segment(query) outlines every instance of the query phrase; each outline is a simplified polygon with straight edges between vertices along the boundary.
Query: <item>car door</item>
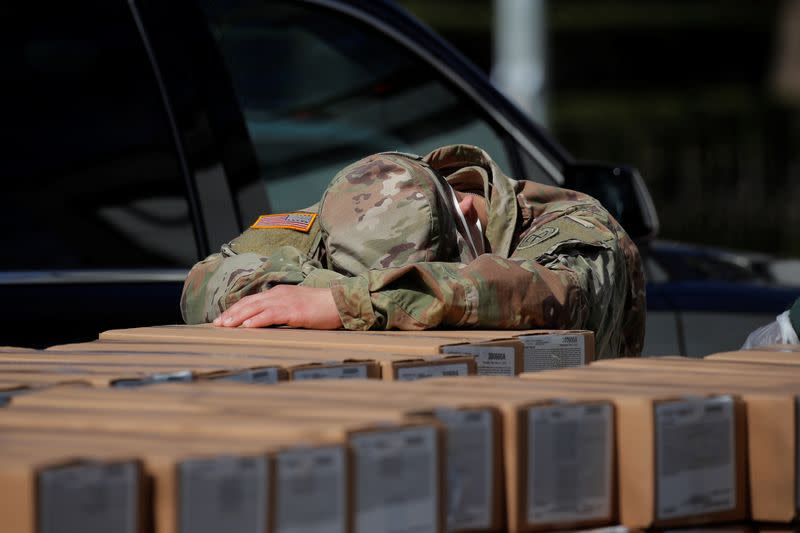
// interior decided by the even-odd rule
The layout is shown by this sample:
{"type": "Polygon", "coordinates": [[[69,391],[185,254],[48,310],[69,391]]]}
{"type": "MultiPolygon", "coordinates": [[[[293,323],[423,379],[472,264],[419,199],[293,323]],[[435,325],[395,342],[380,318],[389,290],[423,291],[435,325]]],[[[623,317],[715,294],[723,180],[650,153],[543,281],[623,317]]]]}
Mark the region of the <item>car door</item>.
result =
{"type": "Polygon", "coordinates": [[[800,294],[798,287],[782,286],[770,278],[768,273],[760,272],[746,256],[731,251],[664,241],[654,241],[649,248],[646,260],[648,271],[648,331],[645,352],[649,355],[683,355],[698,357],[717,352],[736,350],[742,346],[750,332],[774,320],[776,316],[788,308],[800,294]]]}
{"type": "Polygon", "coordinates": [[[13,22],[6,30],[2,50],[4,99],[7,103],[3,126],[8,135],[2,170],[4,191],[0,219],[5,230],[0,254],[1,344],[43,346],[59,342],[95,339],[104,328],[179,322],[178,299],[187,269],[199,258],[202,245],[188,191],[184,164],[145,42],[126,1],[112,2],[51,3],[40,10],[14,4],[3,9],[13,22]]]}
{"type": "Polygon", "coordinates": [[[440,59],[432,58],[433,50],[409,41],[400,31],[407,18],[399,15],[388,24],[384,17],[397,9],[382,1],[355,6],[349,2],[255,1],[199,1],[225,62],[260,166],[257,178],[248,183],[237,183],[234,192],[243,211],[253,220],[260,212],[293,210],[316,203],[334,174],[346,165],[371,153],[393,150],[423,154],[441,145],[457,143],[476,144],[486,149],[507,172],[556,184],[564,156],[557,148],[546,149],[530,141],[531,136],[515,129],[500,105],[478,96],[479,91],[440,59]],[[523,151],[519,138],[531,145],[523,151]]]}

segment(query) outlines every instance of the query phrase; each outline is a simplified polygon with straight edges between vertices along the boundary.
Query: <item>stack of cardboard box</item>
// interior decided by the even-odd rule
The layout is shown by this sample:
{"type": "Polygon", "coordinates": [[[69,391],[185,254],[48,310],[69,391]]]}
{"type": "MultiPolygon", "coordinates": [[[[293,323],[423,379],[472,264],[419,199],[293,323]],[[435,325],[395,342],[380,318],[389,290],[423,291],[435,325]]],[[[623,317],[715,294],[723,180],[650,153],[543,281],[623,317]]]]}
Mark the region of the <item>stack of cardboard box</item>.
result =
{"type": "Polygon", "coordinates": [[[767,362],[755,352],[712,355],[703,360],[675,357],[605,360],[585,368],[522,375],[523,380],[539,389],[565,393],[568,397],[599,394],[613,395],[617,406],[617,432],[620,484],[620,514],[622,522],[632,527],[673,526],[682,523],[716,522],[741,519],[749,508],[749,517],[758,522],[791,523],[798,517],[800,490],[798,472],[798,396],[800,392],[800,367],[797,362],[767,362]]]}
{"type": "Polygon", "coordinates": [[[0,412],[0,482],[0,523],[22,532],[74,527],[84,532],[111,531],[175,533],[229,530],[263,532],[498,531],[525,532],[603,527],[620,523],[631,529],[705,527],[753,520],[791,529],[800,515],[800,364],[796,353],[774,349],[716,354],[702,360],[673,357],[604,360],[585,366],[590,337],[580,332],[493,332],[479,331],[370,333],[227,329],[172,326],[108,332],[97,342],[59,346],[43,351],[3,349],[0,355],[0,398],[8,404],[0,412]],[[134,389],[91,385],[163,382],[184,374],[192,381],[134,389]],[[370,380],[313,380],[309,377],[383,377],[370,380]],[[244,386],[230,381],[276,383],[270,387],[244,386]],[[566,366],[571,368],[519,373],[522,369],[566,366]]]}
{"type": "MultiPolygon", "coordinates": [[[[506,447],[513,463],[527,456],[527,436],[511,428],[513,444],[505,444],[502,427],[512,427],[530,401],[525,394],[481,404],[465,393],[446,398],[400,383],[425,377],[473,375],[479,367],[485,374],[518,375],[527,363],[550,367],[586,363],[594,356],[591,332],[516,332],[478,331],[371,333],[225,329],[207,327],[169,326],[105,332],[99,341],[32,350],[4,348],[0,354],[0,398],[11,405],[0,414],[0,440],[8,455],[0,484],[15,496],[0,506],[1,519],[8,518],[15,531],[46,531],[47,524],[93,530],[144,531],[151,520],[157,531],[383,531],[503,531],[507,525],[506,505],[522,506],[515,491],[506,498],[504,458],[506,447]],[[345,378],[382,378],[395,384],[367,380],[319,382],[302,387],[304,379],[345,378]],[[224,381],[259,383],[295,382],[292,387],[240,387],[224,381]],[[144,390],[120,390],[124,385],[165,384],[144,390]],[[192,381],[191,387],[166,384],[192,381]],[[152,479],[153,494],[144,489],[152,479]]],[[[583,523],[556,515],[546,518],[557,524],[583,523]]],[[[589,523],[610,524],[610,515],[589,523]]],[[[537,396],[534,403],[545,407],[550,402],[537,396]]]]}
{"type": "Polygon", "coordinates": [[[112,519],[91,516],[89,504],[71,514],[41,495],[44,481],[69,468],[90,481],[52,485],[53,501],[61,501],[58,491],[98,491],[108,480],[90,473],[124,464],[139,473],[126,476],[126,504],[114,507],[130,521],[147,522],[147,510],[151,508],[157,532],[203,531],[207,529],[186,529],[186,524],[237,524],[237,531],[531,531],[611,524],[615,522],[613,407],[605,400],[556,401],[521,389],[486,396],[477,391],[442,390],[413,383],[367,381],[345,382],[335,380],[256,387],[214,382],[164,385],[135,390],[81,387],[55,387],[16,397],[0,414],[0,446],[20,461],[17,475],[0,467],[0,489],[15,496],[0,506],[0,520],[15,516],[15,531],[31,531],[38,515],[59,516],[62,523],[81,524],[112,519]],[[143,502],[142,479],[153,479],[153,505],[143,502]],[[562,457],[567,446],[577,457],[562,457]]]}

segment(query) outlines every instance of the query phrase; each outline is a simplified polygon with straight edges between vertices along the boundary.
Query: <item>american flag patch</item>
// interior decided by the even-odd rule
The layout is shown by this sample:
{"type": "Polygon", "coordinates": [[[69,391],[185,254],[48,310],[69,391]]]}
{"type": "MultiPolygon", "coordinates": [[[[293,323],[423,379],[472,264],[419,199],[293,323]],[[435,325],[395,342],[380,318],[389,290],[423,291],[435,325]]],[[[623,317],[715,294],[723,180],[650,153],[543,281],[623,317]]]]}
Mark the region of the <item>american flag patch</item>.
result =
{"type": "Polygon", "coordinates": [[[312,226],[317,216],[317,213],[293,212],[294,213],[272,214],[261,215],[251,227],[254,229],[278,229],[276,228],[290,229],[302,232],[308,232],[312,226]]]}

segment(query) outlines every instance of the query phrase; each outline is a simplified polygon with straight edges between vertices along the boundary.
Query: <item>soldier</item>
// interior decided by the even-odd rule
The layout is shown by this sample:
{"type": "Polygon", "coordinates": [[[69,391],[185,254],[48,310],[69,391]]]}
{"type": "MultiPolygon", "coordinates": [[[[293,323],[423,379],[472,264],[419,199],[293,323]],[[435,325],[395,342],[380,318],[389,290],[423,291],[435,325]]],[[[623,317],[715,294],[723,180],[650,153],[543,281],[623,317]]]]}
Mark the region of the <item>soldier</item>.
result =
{"type": "Polygon", "coordinates": [[[594,330],[598,357],[634,356],[641,354],[645,317],[644,280],[637,248],[616,221],[595,199],[574,191],[508,178],[484,151],[474,146],[456,145],[439,148],[422,158],[395,152],[372,155],[345,168],[335,176],[320,203],[296,213],[264,216],[242,235],[193,268],[186,281],[180,306],[186,323],[212,322],[218,326],[260,327],[280,324],[317,329],[425,329],[438,327],[500,329],[554,328],[594,330]]]}

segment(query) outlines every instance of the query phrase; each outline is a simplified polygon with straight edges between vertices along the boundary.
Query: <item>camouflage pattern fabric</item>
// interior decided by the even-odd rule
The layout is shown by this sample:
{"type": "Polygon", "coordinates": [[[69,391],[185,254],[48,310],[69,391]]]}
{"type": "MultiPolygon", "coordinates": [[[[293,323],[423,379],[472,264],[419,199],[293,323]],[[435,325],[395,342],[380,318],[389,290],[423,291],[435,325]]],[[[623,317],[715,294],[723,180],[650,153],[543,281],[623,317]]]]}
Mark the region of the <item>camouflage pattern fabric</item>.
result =
{"type": "Polygon", "coordinates": [[[345,168],[336,175],[326,190],[320,205],[319,223],[327,256],[327,267],[351,277],[372,270],[428,261],[455,261],[459,259],[455,227],[449,195],[442,194],[443,187],[449,188],[445,181],[412,157],[396,153],[386,153],[368,157],[345,168]]]}
{"type": "MultiPolygon", "coordinates": [[[[483,150],[473,146],[457,145],[437,149],[418,161],[387,154],[372,156],[368,165],[347,167],[351,179],[388,180],[378,163],[395,172],[400,166],[407,175],[406,160],[444,176],[456,190],[482,192],[488,204],[489,219],[485,234],[489,252],[467,262],[459,245],[461,261],[427,260],[411,261],[397,254],[371,253],[370,259],[348,268],[363,269],[345,274],[330,268],[329,253],[321,243],[305,254],[289,245],[256,252],[234,253],[234,243],[194,267],[187,278],[181,304],[185,320],[190,323],[210,321],[242,297],[283,282],[331,288],[345,329],[424,329],[442,327],[514,329],[538,328],[587,329],[595,331],[597,357],[639,356],[644,338],[645,299],[644,280],[638,250],[619,225],[597,201],[585,194],[507,177],[483,150]]],[[[334,242],[347,245],[346,231],[334,242]]],[[[424,246],[407,248],[417,254],[424,246]]],[[[431,226],[417,235],[429,235],[431,226]]]]}

